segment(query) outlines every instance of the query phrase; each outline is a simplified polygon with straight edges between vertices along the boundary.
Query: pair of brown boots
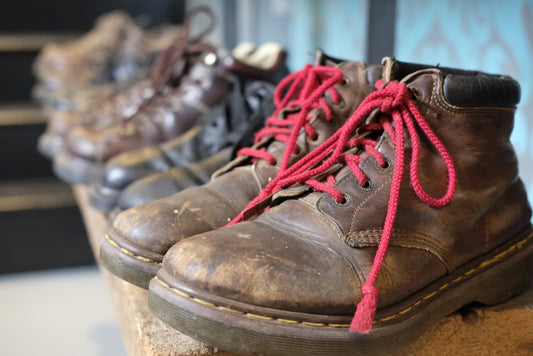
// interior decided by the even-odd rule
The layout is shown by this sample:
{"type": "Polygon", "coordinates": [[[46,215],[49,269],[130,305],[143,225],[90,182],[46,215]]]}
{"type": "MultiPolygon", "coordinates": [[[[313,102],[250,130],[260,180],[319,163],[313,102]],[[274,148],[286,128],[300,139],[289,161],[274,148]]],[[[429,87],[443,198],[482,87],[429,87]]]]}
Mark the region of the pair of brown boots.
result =
{"type": "Polygon", "coordinates": [[[316,64],[286,77],[277,88],[275,100],[277,110],[257,136],[255,146],[240,150],[239,157],[218,171],[209,183],[124,212],[117,217],[102,246],[100,256],[104,265],[121,278],[150,290],[150,306],[155,315],[177,329],[218,348],[245,354],[373,354],[393,352],[413,342],[426,328],[448,314],[471,302],[496,304],[526,289],[531,281],[533,246],[530,209],[524,187],[518,176],[517,159],[509,139],[520,94],[519,84],[505,76],[405,63],[386,57],[379,66],[342,61],[319,54],[316,64]]]}

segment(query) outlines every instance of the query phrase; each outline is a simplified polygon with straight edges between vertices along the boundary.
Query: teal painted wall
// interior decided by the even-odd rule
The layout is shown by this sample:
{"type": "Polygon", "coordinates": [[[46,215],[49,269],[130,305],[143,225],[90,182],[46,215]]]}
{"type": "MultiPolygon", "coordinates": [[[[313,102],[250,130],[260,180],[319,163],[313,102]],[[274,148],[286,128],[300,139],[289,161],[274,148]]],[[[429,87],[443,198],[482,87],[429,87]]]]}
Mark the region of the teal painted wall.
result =
{"type": "Polygon", "coordinates": [[[521,175],[527,186],[530,202],[533,202],[533,0],[455,0],[439,1],[417,0],[397,0],[397,17],[395,33],[395,55],[399,60],[441,65],[510,75],[521,84],[521,101],[518,107],[512,141],[519,157],[521,175]]]}
{"type": "Polygon", "coordinates": [[[367,22],[367,0],[211,0],[187,0],[187,8],[203,4],[208,5],[216,12],[219,19],[219,25],[211,37],[214,42],[231,47],[242,41],[251,41],[257,45],[269,41],[275,41],[285,46],[289,51],[288,66],[291,71],[300,70],[305,64],[314,61],[314,54],[317,48],[323,49],[327,54],[352,60],[361,60],[365,58],[367,22]],[[235,25],[235,38],[229,39],[223,37],[224,27],[235,25]],[[234,6],[228,6],[230,1],[234,6]],[[233,19],[233,24],[227,23],[233,19]]]}
{"type": "Polygon", "coordinates": [[[241,41],[248,40],[258,43],[266,41],[275,41],[279,42],[289,49],[288,65],[291,70],[298,70],[306,64],[313,61],[315,49],[320,48],[330,55],[355,60],[362,60],[365,56],[367,19],[367,0],[294,0],[290,1],[282,0],[237,0],[237,7],[247,6],[253,8],[247,16],[238,16],[237,39],[241,41]]]}

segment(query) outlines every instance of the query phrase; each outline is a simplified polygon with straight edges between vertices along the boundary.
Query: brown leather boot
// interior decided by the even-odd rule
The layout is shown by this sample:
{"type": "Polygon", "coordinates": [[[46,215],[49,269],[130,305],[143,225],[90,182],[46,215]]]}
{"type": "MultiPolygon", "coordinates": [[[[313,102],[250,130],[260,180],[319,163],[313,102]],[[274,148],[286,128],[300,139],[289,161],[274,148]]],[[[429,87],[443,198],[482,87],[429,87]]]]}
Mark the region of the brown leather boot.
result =
{"type": "Polygon", "coordinates": [[[47,127],[44,133],[39,137],[38,146],[39,151],[48,158],[52,159],[63,149],[68,133],[78,126],[88,126],[93,124],[98,121],[107,123],[116,122],[123,117],[122,112],[129,107],[139,105],[143,99],[142,93],[150,89],[150,80],[141,80],[137,83],[119,93],[112,95],[104,99],[96,100],[90,104],[90,107],[80,111],[74,110],[64,110],[44,109],[48,119],[47,127]]]}
{"type": "Polygon", "coordinates": [[[92,93],[98,97],[99,92],[108,93],[114,85],[118,87],[147,72],[155,56],[184,34],[180,27],[166,25],[145,31],[140,27],[125,13],[121,11],[113,11],[98,18],[93,29],[78,40],[63,44],[52,43],[45,45],[34,63],[34,72],[40,82],[34,90],[35,97],[44,104],[58,107],[72,106],[76,101],[75,95],[80,91],[84,91],[90,87],[98,87],[92,93]]]}
{"type": "MultiPolygon", "coordinates": [[[[34,91],[36,98],[43,103],[48,120],[47,129],[39,139],[38,146],[39,151],[51,159],[63,148],[66,136],[74,127],[91,124],[97,121],[115,122],[122,118],[128,107],[138,107],[147,95],[162,88],[151,87],[160,83],[161,68],[152,68],[151,79],[147,78],[155,56],[159,54],[157,62],[168,66],[172,71],[172,64],[168,60],[169,54],[176,46],[181,47],[198,42],[213,26],[212,21],[198,38],[187,40],[191,19],[201,13],[206,13],[214,22],[214,15],[207,7],[192,8],[187,15],[183,28],[175,26],[162,27],[149,32],[142,31],[127,14],[118,11],[102,16],[97,22],[96,27],[80,40],[61,46],[52,45],[45,47],[35,62],[35,71],[41,82],[34,91]]],[[[177,61],[181,58],[173,58],[177,61]]]]}
{"type": "Polygon", "coordinates": [[[335,135],[300,161],[299,166],[276,177],[247,211],[253,212],[271,207],[255,219],[185,239],[167,252],[161,269],[150,285],[150,306],[155,315],[181,331],[222,349],[246,354],[294,355],[389,354],[413,342],[429,326],[469,302],[498,303],[527,288],[530,284],[533,258],[533,237],[530,222],[531,212],[523,185],[518,176],[517,159],[509,140],[520,92],[518,84],[509,77],[402,63],[386,58],[383,63],[383,88],[369,95],[355,113],[335,135]]]}
{"type": "Polygon", "coordinates": [[[279,172],[283,172],[333,134],[345,121],[365,97],[375,89],[373,83],[381,77],[381,66],[368,67],[361,62],[343,62],[319,55],[316,67],[310,65],[284,79],[277,88],[274,101],[277,108],[273,116],[268,119],[265,128],[256,133],[256,145],[239,151],[239,157],[217,172],[211,182],[203,186],[188,189],[172,196],[130,209],[118,215],[102,246],[100,257],[105,266],[115,274],[128,281],[142,287],[147,288],[149,280],[155,275],[167,250],[179,241],[189,236],[221,227],[233,219],[279,172]]]}

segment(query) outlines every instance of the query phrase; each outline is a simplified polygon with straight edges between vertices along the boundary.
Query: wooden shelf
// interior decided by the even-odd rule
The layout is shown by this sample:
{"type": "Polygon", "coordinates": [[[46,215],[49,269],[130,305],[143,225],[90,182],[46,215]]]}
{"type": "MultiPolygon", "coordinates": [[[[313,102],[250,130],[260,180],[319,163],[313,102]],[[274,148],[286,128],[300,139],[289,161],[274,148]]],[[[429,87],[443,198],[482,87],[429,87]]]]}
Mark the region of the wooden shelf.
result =
{"type": "MultiPolygon", "coordinates": [[[[415,344],[397,354],[398,356],[425,355],[509,355],[517,356],[533,354],[533,286],[524,294],[501,305],[490,307],[463,309],[461,313],[454,313],[429,329],[415,344]]],[[[111,297],[121,328],[127,352],[131,356],[150,355],[195,356],[218,355],[228,356],[232,354],[214,349],[176,331],[157,319],[150,313],[147,300],[148,292],[121,280],[105,270],[101,269],[108,285],[111,297]]],[[[75,185],[74,190],[88,233],[91,245],[97,259],[99,245],[108,228],[108,223],[103,215],[89,206],[87,198],[87,188],[75,185]]]]}
{"type": "Polygon", "coordinates": [[[0,126],[34,125],[39,124],[44,125],[47,120],[41,107],[33,103],[14,103],[12,104],[0,104],[0,126]]]}
{"type": "Polygon", "coordinates": [[[36,179],[12,180],[8,181],[4,180],[0,182],[0,212],[11,212],[27,210],[50,209],[64,207],[75,207],[76,203],[70,187],[66,184],[54,178],[40,178],[36,179]]]}
{"type": "Polygon", "coordinates": [[[78,38],[81,34],[67,33],[8,33],[0,33],[0,52],[39,51],[45,44],[52,43],[59,43],[71,41],[78,38]]]}

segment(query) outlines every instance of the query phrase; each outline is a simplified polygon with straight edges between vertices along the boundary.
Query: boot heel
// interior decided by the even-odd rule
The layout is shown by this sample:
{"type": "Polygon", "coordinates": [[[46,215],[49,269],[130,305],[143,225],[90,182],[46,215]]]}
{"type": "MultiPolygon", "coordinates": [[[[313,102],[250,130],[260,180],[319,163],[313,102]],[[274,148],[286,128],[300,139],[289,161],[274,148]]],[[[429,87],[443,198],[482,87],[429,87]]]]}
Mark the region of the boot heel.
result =
{"type": "Polygon", "coordinates": [[[533,270],[533,254],[529,253],[527,256],[521,256],[520,260],[507,261],[496,267],[488,271],[486,277],[485,281],[478,286],[479,295],[475,298],[477,302],[487,305],[493,305],[501,303],[527,290],[531,285],[533,279],[531,273],[533,270]]]}

